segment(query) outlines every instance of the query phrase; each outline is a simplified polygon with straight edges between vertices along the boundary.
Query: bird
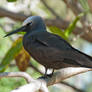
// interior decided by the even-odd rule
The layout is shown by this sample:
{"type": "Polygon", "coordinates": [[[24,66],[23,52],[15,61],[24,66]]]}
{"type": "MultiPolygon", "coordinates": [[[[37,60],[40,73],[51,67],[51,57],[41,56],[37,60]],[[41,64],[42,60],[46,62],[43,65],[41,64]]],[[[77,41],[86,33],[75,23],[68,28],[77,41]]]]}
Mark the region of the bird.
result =
{"type": "Polygon", "coordinates": [[[48,69],[52,69],[53,70],[51,74],[53,75],[55,69],[60,69],[70,67],[79,67],[92,68],[92,57],[80,51],[73,47],[65,40],[61,37],[55,34],[48,32],[47,31],[45,23],[43,19],[41,18],[43,17],[37,16],[31,16],[29,17],[25,20],[24,21],[22,27],[19,28],[5,35],[5,37],[9,36],[18,32],[25,32],[24,36],[23,37],[23,45],[25,50],[38,62],[45,67],[45,75],[44,73],[45,77],[47,75],[47,71],[48,69]]]}

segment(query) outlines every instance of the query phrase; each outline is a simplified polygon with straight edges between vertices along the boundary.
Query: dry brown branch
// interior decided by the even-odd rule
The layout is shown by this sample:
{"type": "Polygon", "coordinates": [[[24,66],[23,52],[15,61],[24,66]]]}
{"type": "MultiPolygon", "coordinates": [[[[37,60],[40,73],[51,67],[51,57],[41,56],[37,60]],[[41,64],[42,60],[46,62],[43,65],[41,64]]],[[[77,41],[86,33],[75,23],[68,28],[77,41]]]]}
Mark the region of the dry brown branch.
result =
{"type": "Polygon", "coordinates": [[[66,4],[68,8],[72,8],[71,9],[74,13],[76,15],[80,14],[82,11],[79,7],[78,4],[79,3],[75,0],[70,1],[68,0],[63,0],[66,4]]]}
{"type": "Polygon", "coordinates": [[[8,17],[14,20],[20,21],[24,21],[28,16],[26,16],[23,14],[12,12],[0,7],[0,17],[8,17]]]}
{"type": "MultiPolygon", "coordinates": [[[[64,1],[66,4],[68,8],[70,8],[75,15],[76,16],[77,16],[84,11],[81,9],[83,8],[79,7],[79,2],[77,0],[73,0],[69,1],[70,0],[64,0],[64,1]]],[[[86,27],[85,22],[87,22],[86,19],[86,15],[84,15],[80,20],[81,24],[82,24],[84,29],[82,32],[85,34],[86,31],[85,30],[87,30],[87,25],[86,27]]],[[[81,35],[80,34],[80,36],[81,36],[81,35]]]]}
{"type": "Polygon", "coordinates": [[[34,70],[38,72],[42,75],[43,75],[43,73],[33,65],[30,63],[29,62],[29,66],[33,68],[34,70]]]}
{"type": "MultiPolygon", "coordinates": [[[[8,17],[14,20],[20,21],[24,21],[28,16],[22,14],[16,13],[11,12],[4,9],[0,8],[0,17],[8,17]]],[[[52,19],[45,19],[45,24],[46,22],[47,26],[56,26],[62,29],[66,29],[68,26],[70,22],[66,21],[65,22],[62,18],[62,20],[56,19],[50,20],[52,19]]],[[[81,38],[82,38],[90,42],[92,42],[92,31],[89,30],[89,32],[82,35],[81,38]]],[[[72,32],[76,35],[80,34],[85,31],[86,33],[86,30],[82,28],[77,27],[76,26],[75,31],[72,32]]]]}
{"type": "Polygon", "coordinates": [[[48,5],[45,1],[47,0],[40,0],[49,11],[57,18],[61,18],[60,17],[54,10],[55,9],[53,9],[49,6],[48,5]]]}
{"type": "Polygon", "coordinates": [[[88,4],[90,8],[90,9],[92,13],[92,0],[88,0],[88,4]]]}

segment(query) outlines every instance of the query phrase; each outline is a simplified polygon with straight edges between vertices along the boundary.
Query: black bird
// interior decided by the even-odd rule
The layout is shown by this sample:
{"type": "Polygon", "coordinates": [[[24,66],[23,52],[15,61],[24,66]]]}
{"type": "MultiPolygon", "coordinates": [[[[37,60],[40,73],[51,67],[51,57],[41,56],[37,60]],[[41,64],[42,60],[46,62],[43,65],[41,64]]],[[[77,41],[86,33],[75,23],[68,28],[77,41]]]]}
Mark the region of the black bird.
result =
{"type": "Polygon", "coordinates": [[[53,70],[52,74],[54,71],[54,69],[66,68],[67,67],[83,67],[92,68],[92,57],[85,54],[74,48],[67,42],[62,38],[57,35],[50,33],[46,31],[46,27],[44,22],[42,18],[39,16],[32,16],[28,18],[24,21],[24,22],[22,27],[12,32],[11,32],[4,37],[11,35],[20,31],[22,31],[26,32],[26,33],[23,38],[23,45],[26,51],[36,60],[41,64],[45,66],[46,71],[45,72],[45,76],[47,72],[47,69],[51,68],[52,70],[53,68],[53,70]]]}

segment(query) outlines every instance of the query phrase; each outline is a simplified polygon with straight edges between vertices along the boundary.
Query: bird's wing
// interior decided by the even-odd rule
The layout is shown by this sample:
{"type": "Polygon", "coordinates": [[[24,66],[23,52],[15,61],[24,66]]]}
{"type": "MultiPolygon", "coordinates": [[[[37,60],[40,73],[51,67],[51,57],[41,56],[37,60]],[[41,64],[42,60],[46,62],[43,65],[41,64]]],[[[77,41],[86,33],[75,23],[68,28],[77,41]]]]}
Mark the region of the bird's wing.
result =
{"type": "Polygon", "coordinates": [[[49,46],[50,47],[54,47],[61,50],[69,50],[70,49],[71,51],[72,48],[70,44],[66,41],[57,35],[46,32],[42,32],[36,36],[37,40],[45,45],[49,46]]]}
{"type": "MultiPolygon", "coordinates": [[[[70,64],[83,66],[86,67],[92,67],[92,58],[89,56],[75,49],[70,45],[69,44],[69,43],[65,41],[65,40],[58,36],[47,32],[45,34],[45,32],[41,34],[39,35],[41,36],[37,37],[38,42],[40,42],[49,47],[47,49],[49,50],[48,53],[48,54],[52,54],[49,52],[53,47],[53,51],[55,51],[51,53],[53,53],[54,61],[56,57],[57,60],[59,60],[63,59],[63,62],[66,63],[70,64]]],[[[46,51],[46,49],[44,50],[46,51]]]]}

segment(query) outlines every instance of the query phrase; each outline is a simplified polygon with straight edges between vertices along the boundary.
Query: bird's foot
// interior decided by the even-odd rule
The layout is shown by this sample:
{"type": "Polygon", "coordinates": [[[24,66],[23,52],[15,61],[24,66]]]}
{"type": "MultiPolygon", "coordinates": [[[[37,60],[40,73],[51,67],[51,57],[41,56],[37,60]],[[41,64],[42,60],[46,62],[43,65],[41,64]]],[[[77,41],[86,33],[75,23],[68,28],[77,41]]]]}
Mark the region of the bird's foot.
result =
{"type": "Polygon", "coordinates": [[[44,76],[45,78],[50,77],[54,76],[53,75],[52,73],[50,74],[45,74],[44,76]]]}
{"type": "Polygon", "coordinates": [[[47,77],[52,77],[54,75],[52,74],[47,74],[47,77]]]}
{"type": "Polygon", "coordinates": [[[45,78],[50,77],[50,79],[53,75],[54,71],[54,68],[51,74],[47,74],[47,68],[45,68],[45,72],[44,76],[45,78]]]}
{"type": "Polygon", "coordinates": [[[54,75],[52,73],[50,74],[44,74],[44,76],[41,76],[40,79],[45,79],[50,78],[54,75]]]}

